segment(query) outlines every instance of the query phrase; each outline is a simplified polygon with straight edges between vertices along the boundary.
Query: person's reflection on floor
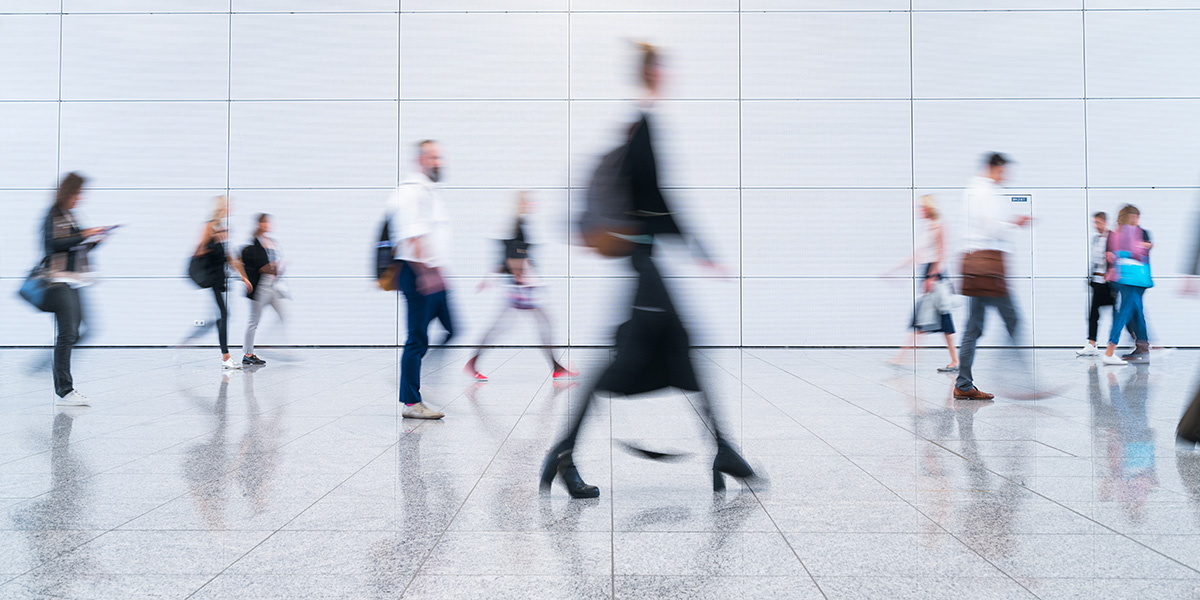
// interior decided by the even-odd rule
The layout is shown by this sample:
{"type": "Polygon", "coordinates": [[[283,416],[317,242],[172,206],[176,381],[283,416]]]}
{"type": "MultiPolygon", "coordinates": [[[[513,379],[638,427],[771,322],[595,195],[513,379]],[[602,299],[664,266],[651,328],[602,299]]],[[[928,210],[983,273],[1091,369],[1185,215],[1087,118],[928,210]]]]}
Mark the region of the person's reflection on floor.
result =
{"type": "MultiPolygon", "coordinates": [[[[58,409],[52,422],[50,441],[51,475],[52,490],[13,510],[12,517],[13,526],[22,530],[27,537],[29,564],[42,564],[75,547],[80,542],[79,531],[94,528],[89,524],[87,516],[90,496],[88,481],[93,474],[84,457],[74,450],[70,440],[75,418],[91,409],[78,407],[64,407],[58,409]]],[[[92,554],[85,552],[72,552],[62,569],[33,571],[32,576],[37,580],[29,584],[29,589],[43,589],[52,584],[59,589],[70,589],[72,574],[86,573],[92,554]]]]}
{"type": "Polygon", "coordinates": [[[247,417],[245,429],[234,466],[234,475],[254,513],[259,514],[267,510],[270,500],[270,491],[279,463],[278,440],[281,434],[284,408],[272,410],[268,419],[263,419],[254,388],[254,373],[261,365],[245,367],[243,378],[243,393],[247,417]]]}
{"type": "MultiPolygon", "coordinates": [[[[1150,427],[1146,412],[1148,393],[1149,365],[1139,364],[1123,373],[1124,384],[1115,372],[1107,373],[1108,402],[1097,384],[1088,388],[1093,410],[1093,429],[1104,445],[1106,461],[1099,491],[1100,501],[1119,501],[1125,509],[1127,516],[1132,523],[1142,523],[1146,516],[1146,503],[1150,494],[1158,485],[1155,458],[1154,430],[1150,427]]],[[[1089,377],[1096,379],[1094,366],[1090,370],[1089,377]]]]}
{"type": "Polygon", "coordinates": [[[974,418],[977,411],[994,404],[988,403],[958,401],[955,406],[955,417],[961,442],[961,454],[967,461],[968,490],[967,501],[961,508],[958,520],[962,528],[961,539],[986,558],[1010,556],[1015,543],[1014,526],[1027,493],[1019,482],[1023,479],[1026,458],[1022,456],[1009,456],[1000,476],[985,464],[974,429],[974,418]]]}
{"type": "Polygon", "coordinates": [[[188,482],[189,493],[195,504],[197,510],[209,528],[217,530],[224,529],[226,525],[227,488],[232,467],[232,460],[227,442],[228,419],[227,414],[228,375],[223,373],[216,400],[209,403],[193,397],[193,402],[205,412],[215,417],[216,426],[208,438],[188,448],[183,463],[184,479],[188,482]]]}

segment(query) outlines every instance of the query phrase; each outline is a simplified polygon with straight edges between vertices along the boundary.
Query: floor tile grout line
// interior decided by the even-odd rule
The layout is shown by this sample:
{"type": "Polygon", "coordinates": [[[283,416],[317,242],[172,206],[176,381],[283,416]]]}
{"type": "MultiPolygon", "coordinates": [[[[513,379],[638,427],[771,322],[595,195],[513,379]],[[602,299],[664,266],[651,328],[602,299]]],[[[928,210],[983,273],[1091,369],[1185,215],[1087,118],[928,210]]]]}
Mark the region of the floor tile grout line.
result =
{"type": "MultiPolygon", "coordinates": [[[[766,364],[780,370],[822,390],[845,402],[879,418],[883,421],[910,434],[915,438],[934,445],[953,454],[966,462],[981,467],[1001,480],[1008,481],[1018,486],[1023,490],[1061,507],[1114,534],[1125,538],[1189,570],[1200,573],[1200,569],[1188,565],[1158,550],[1147,545],[1127,534],[1121,532],[1043,494],[1024,485],[982,464],[972,460],[938,442],[927,438],[887,419],[831,391],[804,379],[784,368],[759,358],[766,364]]],[[[939,527],[969,549],[974,553],[1023,587],[1026,587],[1014,577],[981,555],[957,535],[940,524],[934,521],[939,527]]],[[[909,501],[882,482],[847,455],[842,456],[908,504],[924,517],[929,518],[919,507],[909,501]]],[[[792,420],[797,420],[789,415],[792,420]]]]}
{"type": "MultiPolygon", "coordinates": [[[[932,519],[916,505],[901,494],[886,484],[864,467],[852,457],[843,453],[819,435],[809,430],[812,434],[838,452],[840,456],[884,488],[890,492],[920,515],[938,527],[944,534],[949,535],[970,552],[984,561],[1023,588],[1026,587],[1014,577],[981,555],[978,551],[956,536],[942,524],[932,519]]],[[[802,381],[832,395],[842,401],[881,419],[885,423],[904,429],[885,418],[870,411],[818,385],[808,381],[775,364],[766,361],[758,356],[754,358],[770,366],[799,379],[802,381]]],[[[770,404],[776,406],[762,394],[751,388],[757,394],[770,404]]],[[[796,418],[788,414],[789,419],[804,427],[796,418]]],[[[907,432],[915,437],[930,442],[912,432],[907,432]]]]}
{"type": "MultiPolygon", "coordinates": [[[[829,599],[827,595],[808,566],[800,556],[786,534],[779,526],[774,517],[767,508],[762,499],[749,481],[745,484],[750,493],[755,499],[759,506],[775,528],[775,530],[791,552],[823,598],[829,599]]],[[[725,368],[711,357],[706,354],[701,353],[708,361],[712,363],[719,369],[736,379],[739,383],[739,388],[746,388],[741,374],[735,375],[725,368]]],[[[739,368],[743,368],[742,373],[744,373],[744,350],[739,350],[739,368]]],[[[752,392],[774,407],[774,404],[769,401],[758,392],[751,388],[752,392]]],[[[708,401],[713,402],[712,397],[708,401]]]]}
{"type": "Polygon", "coordinates": [[[206,582],[184,598],[190,598],[201,591],[239,562],[251,554],[269,540],[273,538],[298,518],[336,490],[375,461],[382,457],[400,443],[398,441],[385,448],[378,454],[349,475],[338,484],[332,487],[327,491],[294,516],[283,523],[272,532],[228,564],[206,582]]]}
{"type": "MultiPolygon", "coordinates": [[[[481,482],[507,442],[511,437],[530,407],[536,401],[537,397],[546,386],[547,379],[543,380],[537,391],[530,398],[523,411],[516,420],[489,460],[487,465],[481,470],[479,476],[453,514],[447,521],[445,526],[434,542],[426,552],[420,563],[414,571],[412,576],[401,592],[399,598],[403,598],[422,571],[430,558],[452,526],[454,522],[481,482]]],[[[518,352],[501,363],[501,367],[515,357],[518,352]]],[[[449,404],[466,395],[465,392],[457,397],[449,404]]]]}

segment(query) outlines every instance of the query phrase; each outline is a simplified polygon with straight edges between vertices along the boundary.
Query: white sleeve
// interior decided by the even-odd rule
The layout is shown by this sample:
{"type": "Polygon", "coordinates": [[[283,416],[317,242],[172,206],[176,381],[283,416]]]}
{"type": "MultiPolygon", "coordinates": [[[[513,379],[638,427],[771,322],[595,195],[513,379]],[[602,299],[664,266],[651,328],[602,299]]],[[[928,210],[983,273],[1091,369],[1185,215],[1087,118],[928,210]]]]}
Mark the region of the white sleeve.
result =
{"type": "Polygon", "coordinates": [[[428,234],[431,229],[431,216],[429,210],[422,210],[422,197],[425,191],[421,186],[409,184],[398,187],[389,199],[387,211],[389,222],[389,230],[394,243],[428,234]]]}

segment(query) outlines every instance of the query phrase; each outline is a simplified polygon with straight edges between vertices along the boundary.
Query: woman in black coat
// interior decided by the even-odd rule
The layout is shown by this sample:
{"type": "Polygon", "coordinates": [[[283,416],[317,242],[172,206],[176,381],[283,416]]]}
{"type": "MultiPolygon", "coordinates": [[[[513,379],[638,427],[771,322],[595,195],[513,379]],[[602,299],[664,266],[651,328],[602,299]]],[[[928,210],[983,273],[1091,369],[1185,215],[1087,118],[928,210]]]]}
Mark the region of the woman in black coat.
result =
{"type": "MultiPolygon", "coordinates": [[[[724,489],[723,475],[746,479],[754,477],[754,471],[723,436],[710,399],[702,392],[690,355],[690,340],[652,256],[655,238],[665,235],[683,235],[660,189],[649,115],[644,113],[632,127],[622,168],[630,183],[637,233],[623,236],[633,242],[632,265],[639,276],[630,319],[620,326],[616,335],[616,357],[591,389],[581,396],[582,407],[572,411],[573,419],[566,435],[549,453],[544,461],[541,479],[542,490],[548,489],[556,476],[561,477],[571,496],[576,498],[599,497],[599,489],[583,481],[572,459],[575,442],[596,391],[631,395],[671,387],[697,393],[698,404],[716,440],[717,451],[713,466],[714,490],[724,489]]],[[[642,105],[648,106],[657,98],[662,78],[657,52],[652,45],[642,44],[641,78],[647,95],[642,105]]],[[[691,243],[692,249],[702,263],[713,265],[697,244],[691,243]]],[[[663,454],[633,448],[648,458],[664,458],[663,454]]]]}

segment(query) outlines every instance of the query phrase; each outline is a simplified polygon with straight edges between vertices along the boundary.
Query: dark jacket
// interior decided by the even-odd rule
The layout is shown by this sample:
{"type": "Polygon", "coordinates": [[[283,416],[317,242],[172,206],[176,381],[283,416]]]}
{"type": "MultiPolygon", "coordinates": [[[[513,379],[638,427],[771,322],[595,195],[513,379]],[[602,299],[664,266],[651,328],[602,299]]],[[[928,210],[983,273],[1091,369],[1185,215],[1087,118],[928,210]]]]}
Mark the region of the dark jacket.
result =
{"type": "Polygon", "coordinates": [[[252,286],[252,290],[247,293],[247,297],[254,299],[258,289],[258,285],[262,275],[261,270],[269,264],[268,254],[265,248],[256,236],[252,243],[243,248],[241,252],[241,260],[247,276],[252,286]]]}
{"type": "Polygon", "coordinates": [[[643,222],[642,232],[646,234],[681,234],[680,228],[673,217],[659,186],[657,164],[652,142],[651,126],[648,117],[643,114],[641,119],[634,125],[627,152],[624,167],[630,178],[632,186],[634,209],[643,222]]]}
{"type": "Polygon", "coordinates": [[[88,271],[87,252],[90,248],[81,244],[84,240],[80,229],[69,212],[53,206],[43,221],[43,238],[45,265],[51,277],[66,273],[82,273],[88,271]]]}

